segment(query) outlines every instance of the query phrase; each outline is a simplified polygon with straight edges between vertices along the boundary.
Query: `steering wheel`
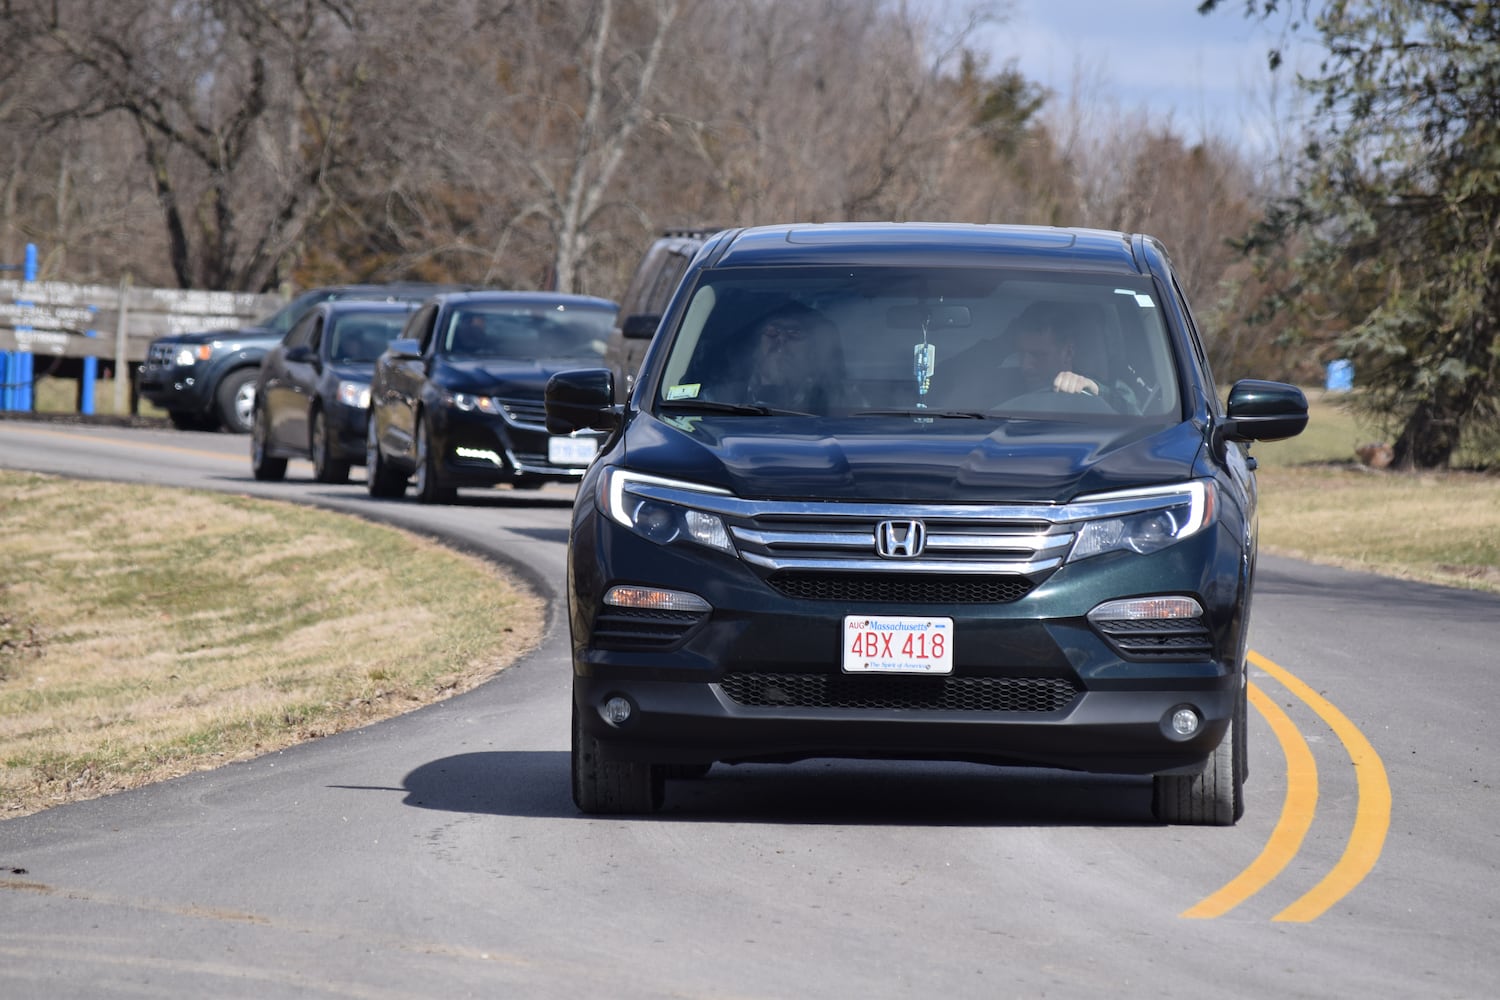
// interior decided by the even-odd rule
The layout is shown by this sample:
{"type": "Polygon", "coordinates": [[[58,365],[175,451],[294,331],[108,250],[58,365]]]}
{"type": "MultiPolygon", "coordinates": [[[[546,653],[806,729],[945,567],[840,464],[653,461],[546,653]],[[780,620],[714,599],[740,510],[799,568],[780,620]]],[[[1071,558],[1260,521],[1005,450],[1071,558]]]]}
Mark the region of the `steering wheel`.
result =
{"type": "Polygon", "coordinates": [[[1089,393],[1069,393],[1057,392],[1051,389],[1042,389],[1016,396],[993,408],[991,412],[1000,411],[1087,413],[1103,413],[1116,414],[1116,410],[1109,402],[1099,396],[1089,393]]]}

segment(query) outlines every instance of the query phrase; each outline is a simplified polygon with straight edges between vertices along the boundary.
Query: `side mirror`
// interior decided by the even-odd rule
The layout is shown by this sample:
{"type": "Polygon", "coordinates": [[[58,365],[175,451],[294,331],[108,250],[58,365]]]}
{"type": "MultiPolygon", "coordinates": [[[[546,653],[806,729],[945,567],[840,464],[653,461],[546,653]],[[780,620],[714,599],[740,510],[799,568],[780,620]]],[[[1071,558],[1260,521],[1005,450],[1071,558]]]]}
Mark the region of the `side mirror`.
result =
{"type": "Polygon", "coordinates": [[[625,317],[622,323],[621,331],[624,338],[631,339],[648,339],[653,336],[662,318],[660,314],[635,314],[625,317]]]}
{"type": "Polygon", "coordinates": [[[421,357],[420,341],[410,338],[398,338],[391,341],[387,350],[393,357],[403,360],[415,359],[421,357]]]}
{"type": "Polygon", "coordinates": [[[613,430],[621,417],[622,409],[614,405],[614,374],[608,369],[584,369],[560,372],[549,377],[544,394],[547,431],[554,434],[569,434],[583,429],[613,430]]]}
{"type": "Polygon", "coordinates": [[[1284,383],[1247,379],[1235,383],[1230,391],[1227,402],[1227,419],[1223,427],[1224,438],[1236,441],[1275,441],[1295,436],[1303,431],[1308,421],[1308,403],[1301,388],[1284,383]]]}

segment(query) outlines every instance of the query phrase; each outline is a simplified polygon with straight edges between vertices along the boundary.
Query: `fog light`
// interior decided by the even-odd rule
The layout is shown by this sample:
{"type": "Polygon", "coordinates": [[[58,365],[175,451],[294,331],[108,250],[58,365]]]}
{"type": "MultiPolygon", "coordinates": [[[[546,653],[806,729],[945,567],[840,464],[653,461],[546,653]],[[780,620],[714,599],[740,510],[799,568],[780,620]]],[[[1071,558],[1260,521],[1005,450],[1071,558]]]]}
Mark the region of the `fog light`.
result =
{"type": "Polygon", "coordinates": [[[605,721],[614,726],[620,726],[628,720],[632,713],[632,704],[627,698],[620,696],[613,696],[606,701],[602,707],[601,714],[605,721]]]}
{"type": "Polygon", "coordinates": [[[1174,733],[1185,738],[1191,736],[1197,731],[1201,723],[1201,718],[1197,711],[1190,707],[1176,709],[1171,718],[1171,726],[1174,733]]]}

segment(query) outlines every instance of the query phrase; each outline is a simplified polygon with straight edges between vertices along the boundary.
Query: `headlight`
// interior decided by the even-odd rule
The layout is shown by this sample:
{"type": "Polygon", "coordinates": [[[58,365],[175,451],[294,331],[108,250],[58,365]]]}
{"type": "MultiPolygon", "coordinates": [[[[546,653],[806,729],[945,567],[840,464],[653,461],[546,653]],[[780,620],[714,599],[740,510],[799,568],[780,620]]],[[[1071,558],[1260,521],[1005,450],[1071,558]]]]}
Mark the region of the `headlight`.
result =
{"type": "Polygon", "coordinates": [[[448,392],[443,394],[442,400],[444,404],[464,412],[478,411],[490,415],[501,415],[501,409],[498,400],[492,397],[463,393],[448,392]]]}
{"type": "Polygon", "coordinates": [[[360,409],[368,409],[370,402],[370,388],[366,385],[344,381],[340,381],[337,387],[336,397],[338,402],[348,407],[360,409]]]}
{"type": "Polygon", "coordinates": [[[694,484],[611,468],[601,476],[597,499],[600,508],[611,519],[658,544],[666,545],[681,541],[696,543],[731,554],[735,551],[725,526],[717,515],[694,509],[679,503],[644,495],[653,486],[708,495],[722,495],[722,491],[712,490],[694,484]]]}
{"type": "Polygon", "coordinates": [[[199,360],[207,361],[212,355],[214,350],[218,345],[216,341],[214,344],[204,344],[195,346],[185,345],[178,349],[174,359],[174,364],[179,367],[192,367],[199,360]]]}
{"type": "Polygon", "coordinates": [[[1129,551],[1144,555],[1155,552],[1199,532],[1215,520],[1217,503],[1217,487],[1209,480],[1200,480],[1173,487],[1126,491],[1080,499],[1079,503],[1123,503],[1142,508],[1116,516],[1089,520],[1082,524],[1068,562],[1116,551],[1129,551]]]}

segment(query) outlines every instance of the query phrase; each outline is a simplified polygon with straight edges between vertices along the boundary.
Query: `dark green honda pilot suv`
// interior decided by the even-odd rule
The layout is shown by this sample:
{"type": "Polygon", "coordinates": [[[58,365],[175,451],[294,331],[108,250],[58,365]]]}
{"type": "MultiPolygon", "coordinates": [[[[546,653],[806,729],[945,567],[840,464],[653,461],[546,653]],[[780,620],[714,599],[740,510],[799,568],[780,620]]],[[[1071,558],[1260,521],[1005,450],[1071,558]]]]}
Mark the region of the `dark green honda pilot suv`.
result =
{"type": "Polygon", "coordinates": [[[939,759],[1152,776],[1154,812],[1163,822],[1230,825],[1241,816],[1246,754],[1246,638],[1256,558],[1256,488],[1248,443],[1297,435],[1308,420],[1304,393],[1284,383],[1242,380],[1220,401],[1199,332],[1164,248],[1152,237],[1090,230],[942,224],[817,224],[728,230],[711,237],[677,288],[627,404],[617,404],[608,369],[565,371],[549,380],[545,412],[553,434],[594,427],[611,433],[578,489],[567,560],[573,671],[572,792],[585,813],[646,812],[661,805],[666,780],[704,775],[716,762],[786,762],[819,757],[939,759]]]}

